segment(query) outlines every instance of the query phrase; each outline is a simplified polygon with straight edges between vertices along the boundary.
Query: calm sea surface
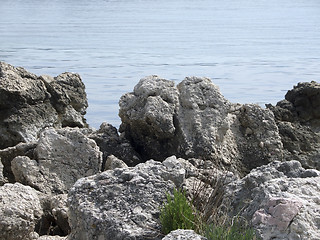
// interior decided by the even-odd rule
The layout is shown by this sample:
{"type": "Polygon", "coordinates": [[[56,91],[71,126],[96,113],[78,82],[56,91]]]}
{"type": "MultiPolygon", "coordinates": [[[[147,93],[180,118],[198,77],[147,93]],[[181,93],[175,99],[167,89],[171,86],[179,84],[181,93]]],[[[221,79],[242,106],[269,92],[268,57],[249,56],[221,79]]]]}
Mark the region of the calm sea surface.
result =
{"type": "Polygon", "coordinates": [[[275,103],[283,98],[287,90],[300,81],[320,81],[320,0],[145,0],[0,0],[0,60],[16,66],[21,66],[37,74],[47,74],[55,76],[66,71],[76,72],[80,74],[86,86],[89,102],[89,106],[86,117],[90,125],[97,128],[104,120],[119,127],[118,108],[118,101],[121,95],[132,90],[135,84],[144,76],[154,74],[179,82],[187,76],[209,76],[215,84],[219,85],[224,96],[233,102],[248,103],[275,103]]]}

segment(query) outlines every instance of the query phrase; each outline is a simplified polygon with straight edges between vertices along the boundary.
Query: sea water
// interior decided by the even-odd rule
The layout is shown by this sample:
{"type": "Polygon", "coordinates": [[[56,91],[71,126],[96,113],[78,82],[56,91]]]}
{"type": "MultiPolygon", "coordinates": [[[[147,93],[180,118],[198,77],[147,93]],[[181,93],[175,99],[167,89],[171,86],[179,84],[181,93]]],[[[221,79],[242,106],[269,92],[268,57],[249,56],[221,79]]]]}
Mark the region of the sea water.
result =
{"type": "Polygon", "coordinates": [[[314,0],[120,0],[0,0],[0,60],[16,66],[21,66],[36,74],[47,74],[55,76],[66,71],[79,73],[85,84],[89,102],[86,118],[90,125],[97,128],[104,120],[118,127],[120,123],[118,115],[118,103],[120,96],[133,90],[134,85],[144,76],[155,74],[178,83],[188,76],[203,76],[211,78],[213,82],[219,86],[223,95],[232,102],[265,104],[270,103],[274,104],[284,98],[285,92],[299,82],[312,80],[319,81],[320,77],[320,1],[314,0]]]}

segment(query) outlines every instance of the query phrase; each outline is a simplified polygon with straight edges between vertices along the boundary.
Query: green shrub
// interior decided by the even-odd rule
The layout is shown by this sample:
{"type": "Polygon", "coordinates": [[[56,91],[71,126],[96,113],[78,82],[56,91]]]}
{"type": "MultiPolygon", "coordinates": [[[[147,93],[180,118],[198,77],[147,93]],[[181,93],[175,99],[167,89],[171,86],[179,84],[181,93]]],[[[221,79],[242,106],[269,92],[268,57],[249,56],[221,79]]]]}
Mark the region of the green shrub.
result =
{"type": "Polygon", "coordinates": [[[215,226],[212,224],[206,226],[205,232],[203,235],[209,240],[252,240],[256,239],[255,235],[255,231],[247,225],[245,221],[240,221],[239,219],[235,219],[235,221],[230,225],[223,225],[215,226]]]}
{"type": "Polygon", "coordinates": [[[174,189],[173,193],[173,197],[169,194],[167,194],[167,202],[162,207],[160,211],[160,220],[162,227],[162,233],[167,234],[173,230],[180,229],[195,229],[195,216],[192,205],[186,197],[185,192],[178,190],[174,189]]]}

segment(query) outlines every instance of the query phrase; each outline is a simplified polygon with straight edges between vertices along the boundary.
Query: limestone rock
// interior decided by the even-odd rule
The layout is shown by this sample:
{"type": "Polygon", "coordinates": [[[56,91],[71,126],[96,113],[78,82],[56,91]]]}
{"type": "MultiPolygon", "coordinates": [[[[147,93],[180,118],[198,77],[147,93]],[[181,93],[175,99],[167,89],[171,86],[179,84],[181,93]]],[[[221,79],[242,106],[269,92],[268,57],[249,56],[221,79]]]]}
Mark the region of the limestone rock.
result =
{"type": "Polygon", "coordinates": [[[68,219],[67,196],[67,194],[62,194],[54,195],[44,194],[40,193],[39,197],[43,211],[43,215],[42,215],[41,219],[37,225],[35,230],[40,236],[47,235],[53,235],[66,236],[69,234],[70,230],[68,219]]]}
{"type": "Polygon", "coordinates": [[[0,151],[0,155],[1,161],[3,165],[3,171],[4,181],[14,183],[15,181],[14,176],[12,172],[11,163],[14,158],[18,156],[25,156],[30,158],[33,159],[35,158],[34,151],[35,148],[37,144],[36,142],[30,142],[28,143],[20,143],[13,147],[9,147],[0,151]]]}
{"type": "Polygon", "coordinates": [[[114,170],[116,168],[128,168],[128,166],[121,160],[112,155],[108,156],[105,166],[104,170],[114,170]]]}
{"type": "Polygon", "coordinates": [[[125,168],[118,168],[85,178],[79,179],[69,192],[68,198],[69,214],[69,220],[71,229],[70,240],[77,239],[85,240],[130,239],[161,239],[160,235],[159,210],[160,206],[166,198],[166,193],[172,191],[175,182],[176,186],[183,184],[185,171],[179,162],[175,157],[171,157],[162,163],[151,160],[133,167],[125,168]]]}
{"type": "Polygon", "coordinates": [[[120,131],[133,145],[136,151],[145,159],[153,158],[162,161],[167,157],[173,155],[184,158],[199,158],[214,161],[217,166],[231,166],[235,172],[244,173],[251,169],[281,158],[283,148],[278,128],[275,122],[273,114],[269,109],[263,109],[256,105],[247,105],[233,104],[224,98],[217,87],[208,78],[188,77],[176,86],[170,81],[154,76],[141,79],[132,92],[122,96],[119,103],[120,107],[119,115],[122,121],[120,131]]]}
{"type": "Polygon", "coordinates": [[[171,232],[163,238],[161,239],[164,240],[178,240],[176,239],[183,240],[204,240],[208,239],[204,237],[195,233],[193,230],[185,230],[179,229],[171,232]]]}
{"type": "Polygon", "coordinates": [[[128,93],[122,96],[119,103],[120,107],[119,116],[121,117],[122,123],[120,127],[120,132],[124,132],[126,137],[133,145],[138,152],[143,156],[144,160],[152,158],[157,159],[167,157],[173,155],[176,151],[177,146],[173,139],[176,133],[176,129],[174,119],[174,113],[175,113],[178,101],[178,92],[173,81],[162,79],[157,76],[152,76],[141,79],[134,89],[134,93],[128,93]]]}
{"type": "Polygon", "coordinates": [[[282,162],[276,161],[265,166],[260,167],[251,171],[247,176],[240,180],[230,183],[226,188],[227,193],[224,197],[224,203],[231,204],[232,215],[240,214],[252,222],[258,236],[265,240],[270,239],[299,239],[303,240],[320,238],[320,227],[318,223],[320,218],[320,201],[320,172],[316,170],[302,168],[300,163],[297,161],[282,162]]]}
{"type": "Polygon", "coordinates": [[[0,159],[0,186],[4,185],[5,181],[3,174],[3,169],[4,167],[2,163],[1,158],[0,159]]]}
{"type": "Polygon", "coordinates": [[[24,239],[28,240],[33,239],[35,226],[42,214],[42,210],[40,202],[36,191],[30,187],[18,183],[12,184],[8,183],[0,187],[0,239],[13,240],[19,240],[24,239]]]}
{"type": "Polygon", "coordinates": [[[0,150],[10,146],[14,146],[20,142],[27,142],[36,140],[40,131],[46,127],[52,127],[75,126],[82,127],[87,126],[84,118],[85,110],[88,104],[85,92],[85,88],[78,74],[64,73],[54,78],[46,76],[37,76],[19,67],[14,67],[4,62],[0,62],[0,150]]]}
{"type": "Polygon", "coordinates": [[[108,123],[105,122],[101,124],[100,129],[87,134],[87,136],[95,141],[99,147],[101,152],[103,153],[103,161],[102,168],[105,169],[105,162],[108,156],[113,155],[118,158],[125,162],[129,166],[134,166],[142,161],[138,153],[134,150],[129,141],[119,135],[117,129],[108,123]]]}
{"type": "Polygon", "coordinates": [[[291,90],[288,91],[285,97],[285,100],[279,101],[276,106],[268,105],[266,106],[274,113],[283,145],[285,150],[284,155],[286,160],[292,160],[292,159],[300,161],[304,168],[315,168],[320,170],[320,163],[319,159],[320,153],[320,138],[319,134],[320,130],[320,116],[319,112],[320,94],[320,84],[316,82],[303,82],[305,83],[300,83],[291,90]]]}
{"type": "Polygon", "coordinates": [[[52,236],[44,235],[42,237],[41,235],[38,239],[37,237],[37,240],[67,240],[67,237],[56,236],[52,236]]]}
{"type": "Polygon", "coordinates": [[[20,156],[13,159],[12,164],[12,168],[16,181],[18,181],[31,186],[40,191],[46,193],[66,193],[79,178],[92,175],[97,173],[100,171],[102,162],[102,155],[95,142],[87,137],[75,128],[65,128],[57,130],[50,128],[41,132],[40,137],[35,149],[35,160],[25,156],[20,156]]]}

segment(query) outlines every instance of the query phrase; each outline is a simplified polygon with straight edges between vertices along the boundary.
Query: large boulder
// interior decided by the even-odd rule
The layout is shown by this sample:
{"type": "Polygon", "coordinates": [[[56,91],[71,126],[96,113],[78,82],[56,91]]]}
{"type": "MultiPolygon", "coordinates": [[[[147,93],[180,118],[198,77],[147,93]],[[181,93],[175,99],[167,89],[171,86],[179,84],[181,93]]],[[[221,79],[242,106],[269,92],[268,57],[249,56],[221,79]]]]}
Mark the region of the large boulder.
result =
{"type": "Polygon", "coordinates": [[[273,239],[281,240],[286,239],[291,239],[312,240],[320,239],[320,227],[319,223],[320,215],[320,172],[313,169],[304,169],[298,161],[290,161],[284,162],[274,161],[273,163],[254,169],[245,177],[229,184],[226,188],[223,204],[229,209],[232,216],[241,215],[251,222],[256,230],[257,235],[264,240],[273,239]]]}
{"type": "Polygon", "coordinates": [[[35,234],[34,231],[37,223],[40,219],[42,212],[41,204],[36,191],[29,186],[25,186],[19,183],[12,184],[8,183],[0,187],[0,239],[11,240],[20,240],[24,239],[29,240],[34,239],[35,234]]]}
{"type": "Polygon", "coordinates": [[[284,151],[285,160],[289,160],[294,159],[300,161],[304,168],[315,168],[320,170],[320,163],[319,159],[320,153],[320,115],[319,111],[320,101],[320,84],[316,82],[303,82],[305,83],[300,83],[291,90],[289,90],[285,96],[285,100],[279,101],[274,107],[270,104],[266,106],[274,113],[285,152],[284,151]]]}
{"type": "Polygon", "coordinates": [[[40,131],[46,127],[54,127],[75,126],[82,127],[87,126],[86,122],[84,118],[85,111],[88,105],[85,91],[85,87],[78,74],[68,73],[64,73],[54,78],[47,76],[37,76],[20,67],[14,67],[4,62],[0,62],[0,149],[15,145],[21,142],[28,142],[36,139],[40,131]]]}
{"type": "Polygon", "coordinates": [[[232,104],[222,96],[217,86],[212,83],[210,79],[206,78],[188,77],[176,86],[170,81],[153,76],[141,79],[132,92],[122,96],[119,103],[120,107],[119,115],[122,121],[120,131],[132,144],[144,159],[154,158],[158,160],[162,160],[171,155],[176,155],[183,158],[199,158],[213,161],[218,165],[227,165],[238,172],[242,173],[282,157],[282,144],[278,129],[272,112],[268,109],[263,109],[256,105],[248,105],[232,104]]]}
{"type": "Polygon", "coordinates": [[[102,154],[94,141],[85,136],[78,128],[69,128],[57,129],[49,128],[41,132],[39,140],[34,150],[35,155],[33,159],[27,156],[18,156],[13,159],[11,163],[11,168],[16,181],[29,185],[38,190],[45,193],[53,193],[58,194],[67,192],[79,178],[92,175],[97,173],[101,170],[102,160],[102,154]]]}
{"type": "Polygon", "coordinates": [[[69,219],[71,230],[69,237],[70,240],[77,240],[138,239],[161,239],[159,216],[159,211],[161,204],[166,200],[166,193],[172,192],[173,187],[179,187],[184,182],[185,170],[180,162],[174,157],[170,157],[162,163],[151,160],[133,167],[125,168],[117,168],[113,170],[109,170],[96,175],[80,179],[75,184],[69,192],[68,204],[69,206],[69,219]]]}

